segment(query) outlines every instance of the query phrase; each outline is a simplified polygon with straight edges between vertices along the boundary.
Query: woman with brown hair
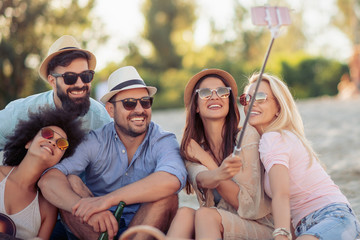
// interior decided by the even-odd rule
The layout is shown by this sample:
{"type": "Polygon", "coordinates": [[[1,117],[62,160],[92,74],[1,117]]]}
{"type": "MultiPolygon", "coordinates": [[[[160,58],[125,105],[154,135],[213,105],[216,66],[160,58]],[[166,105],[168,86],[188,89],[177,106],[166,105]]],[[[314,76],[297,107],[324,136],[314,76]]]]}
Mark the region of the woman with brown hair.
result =
{"type": "Polygon", "coordinates": [[[187,114],[185,128],[180,150],[185,161],[188,172],[187,194],[191,192],[191,187],[194,189],[201,207],[197,210],[185,207],[179,209],[168,232],[169,237],[205,239],[271,239],[273,228],[269,199],[264,195],[262,184],[263,169],[259,159],[258,146],[259,136],[255,129],[248,125],[245,134],[240,157],[232,155],[239,129],[240,114],[236,103],[237,91],[237,86],[233,77],[225,71],[218,69],[207,69],[198,73],[191,78],[185,88],[184,100],[187,114]]]}

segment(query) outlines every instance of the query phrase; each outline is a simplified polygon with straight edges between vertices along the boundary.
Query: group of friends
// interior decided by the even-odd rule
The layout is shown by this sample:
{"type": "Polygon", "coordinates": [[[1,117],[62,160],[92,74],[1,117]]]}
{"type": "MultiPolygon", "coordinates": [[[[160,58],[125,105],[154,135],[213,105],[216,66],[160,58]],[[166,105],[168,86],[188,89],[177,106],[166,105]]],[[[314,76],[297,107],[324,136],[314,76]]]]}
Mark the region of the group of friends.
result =
{"type": "MultiPolygon", "coordinates": [[[[49,83],[52,90],[10,102],[0,113],[0,148],[3,152],[3,164],[0,168],[0,212],[10,217],[16,225],[16,239],[97,239],[100,233],[106,231],[110,239],[117,238],[129,227],[139,225],[149,225],[157,228],[166,234],[168,239],[277,239],[357,239],[360,235],[360,224],[347,199],[325,171],[311,146],[305,138],[303,123],[293,98],[287,86],[279,77],[264,73],[257,92],[254,96],[258,74],[252,74],[242,95],[238,97],[238,87],[232,75],[222,69],[205,69],[194,75],[187,83],[184,93],[186,121],[180,146],[174,134],[164,130],[151,120],[151,108],[157,89],[147,85],[133,65],[122,67],[113,72],[107,80],[108,90],[99,102],[89,97],[96,61],[94,54],[82,48],[72,36],[64,35],[54,42],[39,69],[40,77],[49,83]],[[245,114],[250,114],[239,156],[232,154],[241,130],[238,102],[244,106],[245,114]],[[178,208],[178,194],[184,187],[188,194],[195,192],[200,206],[196,209],[185,207],[178,208]],[[113,212],[121,201],[127,203],[119,223],[115,218],[113,212]],[[249,103],[253,97],[255,102],[249,112],[249,103]]],[[[149,239],[146,234],[138,233],[133,239],[149,239]]]]}

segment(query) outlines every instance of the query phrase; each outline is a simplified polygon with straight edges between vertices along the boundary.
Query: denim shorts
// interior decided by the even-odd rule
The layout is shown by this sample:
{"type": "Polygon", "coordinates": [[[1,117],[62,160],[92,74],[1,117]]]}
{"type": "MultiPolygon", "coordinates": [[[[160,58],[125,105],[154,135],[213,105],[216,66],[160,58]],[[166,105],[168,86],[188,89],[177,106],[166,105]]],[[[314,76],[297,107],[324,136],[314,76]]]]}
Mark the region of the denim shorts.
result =
{"type": "Polygon", "coordinates": [[[296,237],[303,235],[311,235],[321,240],[348,240],[357,239],[360,235],[360,224],[353,211],[347,204],[341,203],[333,203],[311,213],[302,219],[301,220],[295,230],[296,237]]]}

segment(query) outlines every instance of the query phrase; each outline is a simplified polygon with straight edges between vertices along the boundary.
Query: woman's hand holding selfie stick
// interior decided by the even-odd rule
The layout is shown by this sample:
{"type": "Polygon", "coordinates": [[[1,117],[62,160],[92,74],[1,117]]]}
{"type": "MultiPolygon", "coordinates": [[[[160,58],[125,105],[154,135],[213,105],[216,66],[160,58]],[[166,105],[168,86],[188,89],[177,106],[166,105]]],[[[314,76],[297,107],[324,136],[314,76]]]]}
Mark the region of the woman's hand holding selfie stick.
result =
{"type": "MultiPolygon", "coordinates": [[[[255,92],[252,94],[255,96],[258,90],[270,52],[275,38],[277,38],[280,27],[284,25],[290,25],[291,21],[288,8],[284,7],[276,7],[265,6],[263,7],[254,7],[251,9],[252,21],[254,25],[267,25],[270,30],[272,36],[271,41],[268,47],[262,67],[260,72],[259,77],[256,83],[255,92]]],[[[243,139],[246,128],[250,115],[251,114],[247,114],[244,121],[237,144],[234,148],[233,155],[236,156],[240,156],[242,139],[243,139]]],[[[254,103],[255,97],[252,97],[249,106],[248,113],[250,113],[254,103]]]]}

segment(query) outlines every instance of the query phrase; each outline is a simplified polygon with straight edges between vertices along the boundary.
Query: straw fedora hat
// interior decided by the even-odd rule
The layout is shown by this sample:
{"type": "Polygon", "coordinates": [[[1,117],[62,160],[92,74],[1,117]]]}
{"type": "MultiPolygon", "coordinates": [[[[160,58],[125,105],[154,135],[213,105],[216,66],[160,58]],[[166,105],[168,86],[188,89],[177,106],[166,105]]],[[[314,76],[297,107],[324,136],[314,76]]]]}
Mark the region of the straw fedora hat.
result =
{"type": "Polygon", "coordinates": [[[225,71],[220,69],[205,69],[196,74],[190,79],[185,87],[184,94],[184,103],[186,108],[190,103],[191,96],[193,92],[193,90],[198,81],[203,77],[207,75],[214,74],[218,75],[225,79],[231,88],[233,94],[236,100],[237,98],[238,89],[234,77],[233,79],[232,75],[225,71]]]}
{"type": "Polygon", "coordinates": [[[126,66],[118,69],[112,73],[109,77],[107,81],[108,85],[108,93],[107,93],[99,100],[104,104],[110,100],[114,95],[121,91],[132,89],[142,88],[146,88],[149,92],[149,96],[153,96],[156,93],[157,89],[156,87],[148,86],[145,83],[138,73],[136,69],[132,66],[126,66]]]}
{"type": "Polygon", "coordinates": [[[77,42],[75,38],[69,35],[64,35],[55,41],[51,46],[46,57],[41,64],[39,70],[39,74],[42,79],[46,81],[47,81],[47,77],[48,75],[47,71],[48,65],[51,59],[63,52],[77,50],[85,52],[89,54],[90,55],[90,59],[88,61],[89,68],[90,70],[94,70],[96,66],[96,58],[94,54],[87,50],[85,50],[81,48],[79,43],[77,42]]]}

